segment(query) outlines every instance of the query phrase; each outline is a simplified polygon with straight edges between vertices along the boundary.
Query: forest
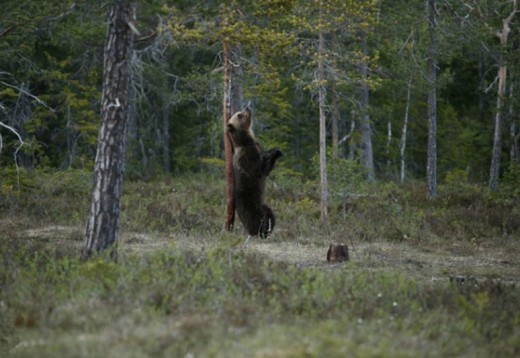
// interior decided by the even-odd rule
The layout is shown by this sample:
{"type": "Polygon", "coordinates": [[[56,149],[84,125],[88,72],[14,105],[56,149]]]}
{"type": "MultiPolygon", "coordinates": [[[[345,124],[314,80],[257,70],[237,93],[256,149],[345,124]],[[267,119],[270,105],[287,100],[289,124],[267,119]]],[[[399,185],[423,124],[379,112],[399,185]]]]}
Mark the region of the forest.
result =
{"type": "Polygon", "coordinates": [[[520,95],[520,7],[515,0],[360,0],[178,0],[23,0],[2,0],[0,17],[0,356],[220,357],[381,356],[518,356],[520,352],[520,95]],[[278,148],[284,153],[267,179],[266,200],[276,215],[276,228],[268,238],[248,237],[238,218],[230,227],[226,217],[227,174],[226,119],[247,106],[252,109],[254,135],[263,148],[278,148]],[[108,259],[104,252],[85,260],[92,228],[97,169],[107,121],[105,97],[111,82],[107,68],[129,68],[128,92],[107,106],[127,107],[126,126],[117,133],[124,154],[111,153],[118,161],[120,176],[113,248],[108,259]],[[136,17],[114,32],[130,34],[129,60],[121,61],[120,43],[110,46],[113,4],[131,4],[136,17]],[[329,243],[347,246],[349,262],[327,263],[329,243]]]}
{"type": "MultiPolygon", "coordinates": [[[[313,159],[318,157],[320,105],[325,116],[327,155],[360,164],[368,180],[399,181],[427,178],[429,114],[428,103],[431,92],[435,91],[437,178],[441,184],[451,175],[470,183],[489,184],[494,142],[500,144],[499,178],[518,162],[519,106],[515,91],[518,87],[519,41],[517,8],[512,1],[438,1],[435,6],[433,28],[429,27],[429,15],[422,2],[376,1],[353,2],[315,1],[266,1],[248,2],[141,1],[137,3],[137,35],[132,70],[135,104],[130,117],[126,172],[129,178],[148,179],[162,175],[212,171],[222,163],[223,41],[232,44],[242,94],[237,99],[238,108],[251,101],[254,110],[256,135],[266,147],[277,146],[284,150],[283,174],[310,177],[318,175],[313,159]],[[500,139],[495,139],[496,117],[500,117],[500,139]],[[324,88],[323,104],[319,103],[318,88],[324,88]],[[318,75],[318,57],[323,61],[323,73],[318,75]],[[318,49],[320,33],[324,36],[322,50],[318,49]]],[[[0,63],[0,103],[2,110],[2,143],[1,168],[13,166],[15,159],[22,168],[91,169],[99,126],[102,63],[107,5],[104,1],[9,1],[3,6],[0,63]],[[18,136],[4,126],[17,130],[18,136]]]]}

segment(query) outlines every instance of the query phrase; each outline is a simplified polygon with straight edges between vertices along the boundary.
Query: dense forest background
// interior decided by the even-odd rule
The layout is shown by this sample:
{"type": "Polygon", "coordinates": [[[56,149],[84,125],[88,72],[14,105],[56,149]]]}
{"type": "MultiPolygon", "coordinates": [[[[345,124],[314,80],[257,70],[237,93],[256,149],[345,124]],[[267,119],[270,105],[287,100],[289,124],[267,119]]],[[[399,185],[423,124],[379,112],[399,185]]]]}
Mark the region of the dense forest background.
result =
{"type": "MultiPolygon", "coordinates": [[[[436,90],[437,176],[441,184],[447,180],[486,184],[489,180],[497,110],[502,119],[501,176],[513,173],[514,163],[518,163],[520,97],[514,94],[520,89],[519,22],[515,1],[435,1],[434,27],[424,1],[306,1],[300,0],[214,1],[147,1],[136,1],[138,34],[132,65],[135,102],[130,118],[126,170],[130,178],[149,179],[166,174],[220,171],[224,164],[222,138],[223,42],[234,45],[244,104],[250,101],[254,109],[254,132],[264,147],[278,146],[285,152],[276,176],[317,177],[320,111],[317,89],[324,88],[329,169],[345,176],[359,172],[367,178],[378,180],[426,179],[428,140],[428,100],[432,87],[436,90]],[[507,68],[505,90],[497,104],[500,68],[507,68]],[[435,50],[436,82],[428,76],[428,59],[435,50]],[[318,76],[319,58],[323,60],[324,77],[318,76]],[[507,21],[508,42],[500,42],[507,21]]],[[[21,1],[3,1],[0,19],[0,169],[7,170],[18,164],[21,168],[92,169],[99,127],[103,53],[108,5],[106,1],[21,1]]]]}

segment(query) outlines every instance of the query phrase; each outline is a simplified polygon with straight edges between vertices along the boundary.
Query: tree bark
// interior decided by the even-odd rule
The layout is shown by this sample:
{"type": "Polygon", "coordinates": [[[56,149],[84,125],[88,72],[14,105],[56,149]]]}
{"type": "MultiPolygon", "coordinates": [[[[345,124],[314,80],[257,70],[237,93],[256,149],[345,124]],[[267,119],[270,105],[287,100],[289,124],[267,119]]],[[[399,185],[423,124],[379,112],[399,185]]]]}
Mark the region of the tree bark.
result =
{"type": "Polygon", "coordinates": [[[231,92],[230,101],[231,109],[230,116],[239,111],[243,110],[244,105],[243,92],[243,85],[242,87],[243,79],[242,54],[241,45],[235,45],[230,47],[230,54],[231,76],[231,87],[230,94],[231,92]]]}
{"type": "Polygon", "coordinates": [[[339,105],[338,94],[336,90],[334,83],[332,86],[332,123],[331,127],[332,133],[331,132],[332,138],[332,147],[331,154],[332,158],[338,158],[339,148],[339,126],[340,116],[339,105]]]}
{"type": "Polygon", "coordinates": [[[162,111],[162,133],[161,137],[163,157],[163,169],[165,173],[171,173],[170,145],[169,116],[169,109],[168,96],[163,96],[162,111]]]}
{"type": "Polygon", "coordinates": [[[121,0],[114,0],[109,12],[108,29],[104,52],[104,74],[102,100],[102,122],[99,134],[97,151],[94,172],[94,185],[92,193],[91,213],[87,223],[84,247],[81,256],[82,260],[86,260],[94,253],[110,248],[110,258],[117,260],[117,249],[119,218],[123,179],[128,117],[131,98],[131,58],[133,51],[134,36],[135,8],[125,1],[121,0]]]}
{"type": "Polygon", "coordinates": [[[223,129],[224,137],[225,165],[226,187],[226,201],[227,205],[226,210],[226,215],[224,227],[225,231],[232,231],[234,225],[235,215],[234,184],[234,178],[232,161],[233,149],[231,139],[226,130],[227,124],[231,116],[231,73],[232,69],[231,60],[231,51],[228,43],[223,43],[224,53],[224,84],[223,107],[223,113],[224,125],[223,129]]]}
{"type": "Polygon", "coordinates": [[[500,55],[499,77],[498,84],[497,102],[495,118],[495,124],[493,140],[493,146],[491,162],[490,173],[489,188],[492,190],[496,190],[498,185],[498,179],[500,170],[500,166],[502,146],[502,139],[503,105],[504,101],[503,97],[505,93],[505,87],[507,72],[507,68],[504,63],[503,55],[500,55]]]}
{"type": "Polygon", "coordinates": [[[514,6],[512,11],[507,18],[503,19],[503,28],[496,34],[500,41],[500,50],[498,78],[497,101],[495,119],[495,124],[492,155],[490,169],[489,190],[496,190],[498,186],[498,179],[500,170],[500,166],[502,146],[503,107],[506,91],[507,71],[507,67],[505,58],[505,54],[507,50],[507,41],[510,30],[510,24],[517,11],[516,0],[513,1],[514,6]]]}
{"type": "MultiPolygon", "coordinates": [[[[362,115],[361,118],[360,127],[362,142],[361,163],[367,172],[367,179],[370,183],[375,181],[375,174],[373,158],[372,139],[369,110],[369,97],[368,74],[368,66],[365,59],[361,62],[360,69],[362,79],[361,98],[360,103],[362,115]]],[[[368,54],[366,34],[364,31],[360,31],[362,49],[364,59],[368,54]]]]}
{"type": "Polygon", "coordinates": [[[409,119],[409,113],[411,98],[411,91],[413,78],[411,75],[408,82],[407,91],[407,95],[403,125],[402,130],[400,148],[400,183],[404,183],[406,172],[406,157],[405,155],[406,151],[407,135],[407,131],[409,119]]]}
{"type": "MultiPolygon", "coordinates": [[[[339,96],[335,77],[331,82],[331,93],[332,107],[331,130],[331,140],[332,142],[331,155],[334,159],[338,158],[339,152],[339,125],[340,119],[339,100],[339,96]]],[[[338,42],[337,33],[333,30],[331,37],[333,51],[337,53],[340,51],[338,42]]]]}
{"type": "Polygon", "coordinates": [[[386,163],[388,171],[390,171],[391,162],[391,158],[390,157],[391,153],[392,135],[392,123],[390,117],[387,122],[387,140],[386,147],[387,163],[386,163]]]}
{"type": "Polygon", "coordinates": [[[318,91],[319,113],[319,151],[320,173],[321,199],[320,205],[321,213],[321,220],[323,224],[328,224],[328,191],[327,172],[326,149],[326,101],[325,78],[324,59],[325,45],[324,34],[321,29],[319,33],[318,56],[318,91]]]}
{"type": "Polygon", "coordinates": [[[427,168],[427,196],[430,200],[436,197],[437,181],[437,151],[436,142],[437,120],[437,104],[436,89],[437,67],[437,50],[435,38],[435,33],[437,25],[435,4],[435,0],[427,0],[427,9],[429,25],[429,45],[427,65],[428,69],[428,81],[429,85],[428,104],[428,133],[427,168]]]}
{"type": "Polygon", "coordinates": [[[514,99],[513,95],[514,91],[513,80],[509,87],[509,106],[510,128],[510,138],[511,142],[510,149],[510,158],[511,162],[518,161],[519,157],[517,137],[517,129],[514,118],[515,115],[513,106],[514,99]]]}

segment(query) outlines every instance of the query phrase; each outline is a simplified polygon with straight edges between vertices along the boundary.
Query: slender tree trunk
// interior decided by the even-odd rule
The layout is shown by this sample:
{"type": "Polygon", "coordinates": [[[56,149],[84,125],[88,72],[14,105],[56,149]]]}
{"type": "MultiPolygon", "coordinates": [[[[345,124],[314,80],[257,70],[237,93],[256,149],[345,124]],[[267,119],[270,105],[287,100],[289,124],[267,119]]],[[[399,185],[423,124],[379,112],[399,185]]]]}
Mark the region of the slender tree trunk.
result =
{"type": "MultiPolygon", "coordinates": [[[[339,101],[339,97],[336,83],[336,79],[331,80],[331,92],[332,106],[331,137],[332,143],[331,154],[332,158],[337,158],[339,150],[339,126],[340,118],[339,101]]],[[[334,52],[339,53],[339,46],[338,42],[337,33],[334,31],[331,36],[332,46],[334,52]]]]}
{"type": "MultiPolygon", "coordinates": [[[[365,60],[361,62],[360,68],[362,79],[361,97],[360,104],[362,113],[360,126],[362,141],[361,163],[367,172],[367,178],[369,182],[375,182],[375,174],[373,158],[372,139],[369,110],[369,97],[368,74],[368,66],[365,60]]],[[[364,58],[369,55],[368,54],[366,34],[364,31],[360,31],[361,39],[361,44],[364,58]]]]}
{"type": "Polygon", "coordinates": [[[332,127],[332,149],[331,153],[333,158],[337,158],[339,150],[339,126],[340,116],[339,105],[338,94],[335,88],[334,83],[333,85],[332,92],[331,97],[332,95],[332,127]]]}
{"type": "Polygon", "coordinates": [[[226,130],[227,124],[231,116],[231,74],[232,70],[231,57],[231,51],[228,43],[223,43],[224,51],[224,85],[223,108],[224,130],[225,169],[227,189],[227,200],[226,217],[224,227],[225,231],[232,231],[234,226],[235,214],[234,185],[234,178],[232,161],[233,149],[231,140],[226,130]]]}
{"type": "Polygon", "coordinates": [[[320,173],[321,199],[321,203],[320,207],[321,211],[321,220],[323,224],[328,224],[328,191],[327,172],[326,149],[326,103],[325,76],[324,61],[325,43],[323,31],[320,30],[319,34],[318,55],[318,77],[319,85],[318,90],[319,112],[319,151],[320,173]]]}
{"type": "Polygon", "coordinates": [[[241,45],[235,45],[230,47],[230,54],[231,58],[230,62],[231,66],[231,96],[230,100],[231,106],[231,116],[235,113],[239,111],[243,110],[244,105],[243,92],[243,85],[242,87],[243,79],[242,54],[241,45]]]}
{"type": "Polygon", "coordinates": [[[496,190],[498,185],[498,180],[500,169],[501,154],[502,148],[503,104],[504,100],[507,71],[507,67],[505,66],[503,57],[501,54],[500,59],[499,74],[496,112],[495,117],[495,125],[493,141],[493,146],[491,162],[490,173],[489,188],[492,190],[496,190]]]}
{"type": "Polygon", "coordinates": [[[489,176],[489,189],[496,190],[498,183],[498,176],[500,172],[500,159],[502,152],[502,129],[504,100],[506,92],[507,68],[505,57],[505,53],[507,50],[507,37],[510,31],[509,25],[516,12],[516,0],[514,3],[514,9],[508,17],[502,21],[503,26],[501,31],[496,34],[500,40],[500,53],[498,73],[497,107],[495,115],[495,132],[493,136],[493,152],[491,156],[491,166],[489,176]]]}
{"type": "Polygon", "coordinates": [[[67,119],[65,131],[66,135],[67,149],[67,156],[64,165],[63,165],[65,169],[70,169],[73,164],[76,152],[76,140],[74,132],[73,127],[71,112],[70,105],[67,105],[66,118],[67,119]]]}
{"type": "Polygon", "coordinates": [[[502,146],[503,107],[506,91],[507,71],[507,67],[505,58],[505,54],[507,50],[507,41],[510,30],[510,24],[517,11],[516,0],[513,0],[514,8],[507,18],[503,19],[503,28],[496,34],[500,41],[501,51],[499,61],[498,81],[497,100],[495,119],[495,124],[493,146],[490,171],[489,188],[492,190],[496,190],[498,185],[498,179],[500,170],[500,166],[502,146]]]}
{"type": "Polygon", "coordinates": [[[354,160],[356,156],[357,146],[357,142],[355,134],[356,127],[356,123],[355,119],[356,117],[354,111],[352,111],[351,114],[351,126],[349,134],[345,136],[345,139],[349,141],[348,142],[349,146],[348,159],[352,161],[354,160]]]}
{"type": "Polygon", "coordinates": [[[232,46],[228,43],[224,43],[224,88],[223,107],[224,129],[224,144],[225,154],[227,193],[226,191],[227,200],[226,217],[224,226],[224,230],[228,231],[232,231],[234,226],[235,214],[234,185],[234,179],[232,159],[233,155],[233,149],[231,140],[226,130],[227,123],[233,114],[242,109],[243,105],[243,88],[242,86],[243,72],[241,64],[241,50],[239,45],[232,46]]]}
{"type": "Polygon", "coordinates": [[[390,171],[391,159],[390,155],[392,138],[392,123],[390,119],[390,117],[387,122],[387,138],[386,149],[387,161],[387,165],[388,171],[390,171]]]}
{"type": "Polygon", "coordinates": [[[82,253],[82,260],[88,259],[92,254],[110,248],[110,257],[115,260],[117,256],[117,248],[120,205],[120,199],[122,191],[126,137],[129,109],[131,98],[131,57],[133,52],[134,36],[135,8],[126,1],[120,0],[115,0],[109,11],[108,32],[104,52],[104,73],[102,103],[102,123],[99,134],[97,152],[94,171],[94,187],[92,193],[91,213],[86,228],[85,243],[82,253]]]}
{"type": "Polygon", "coordinates": [[[486,112],[487,106],[485,90],[486,84],[486,75],[485,52],[484,46],[481,46],[479,53],[479,63],[478,67],[479,79],[479,106],[478,104],[479,109],[480,117],[483,117],[483,114],[486,112]]]}
{"type": "Polygon", "coordinates": [[[404,183],[406,172],[406,159],[405,152],[406,154],[407,133],[409,118],[409,113],[411,98],[411,91],[413,78],[411,75],[408,82],[407,91],[407,95],[403,125],[402,130],[400,148],[400,164],[401,162],[400,171],[400,183],[404,183]]]}
{"type": "Polygon", "coordinates": [[[428,134],[427,167],[427,197],[431,199],[436,197],[437,181],[437,151],[436,142],[437,120],[437,99],[436,95],[437,59],[437,50],[435,37],[435,33],[437,25],[435,4],[435,0],[427,0],[427,9],[429,24],[429,38],[430,42],[429,46],[427,63],[428,69],[429,94],[428,95],[428,134]]]}
{"type": "Polygon", "coordinates": [[[171,173],[170,145],[170,141],[169,120],[169,108],[168,97],[164,95],[163,99],[162,110],[162,136],[161,134],[162,141],[163,163],[163,169],[165,173],[171,173]]]}
{"type": "Polygon", "coordinates": [[[510,102],[509,112],[510,116],[510,136],[511,140],[510,155],[511,162],[515,162],[520,163],[520,149],[519,147],[520,133],[518,133],[518,129],[515,120],[514,103],[514,96],[513,98],[514,88],[513,83],[511,83],[510,88],[509,98],[510,102]]]}

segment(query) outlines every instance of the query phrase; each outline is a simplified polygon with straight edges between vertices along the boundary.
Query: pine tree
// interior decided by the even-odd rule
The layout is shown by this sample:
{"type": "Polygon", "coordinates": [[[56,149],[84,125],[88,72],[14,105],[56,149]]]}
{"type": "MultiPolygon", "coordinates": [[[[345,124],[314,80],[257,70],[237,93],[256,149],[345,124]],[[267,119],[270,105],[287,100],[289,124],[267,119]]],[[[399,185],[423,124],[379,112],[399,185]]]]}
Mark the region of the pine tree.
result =
{"type": "Polygon", "coordinates": [[[91,213],[86,227],[85,244],[81,256],[82,260],[86,260],[94,253],[109,249],[111,258],[115,260],[117,256],[118,231],[123,180],[127,127],[130,103],[132,99],[131,88],[131,57],[133,52],[135,23],[135,9],[126,0],[115,0],[109,10],[108,31],[105,45],[103,90],[102,99],[102,123],[99,134],[97,152],[94,171],[94,187],[92,193],[91,213]]]}

